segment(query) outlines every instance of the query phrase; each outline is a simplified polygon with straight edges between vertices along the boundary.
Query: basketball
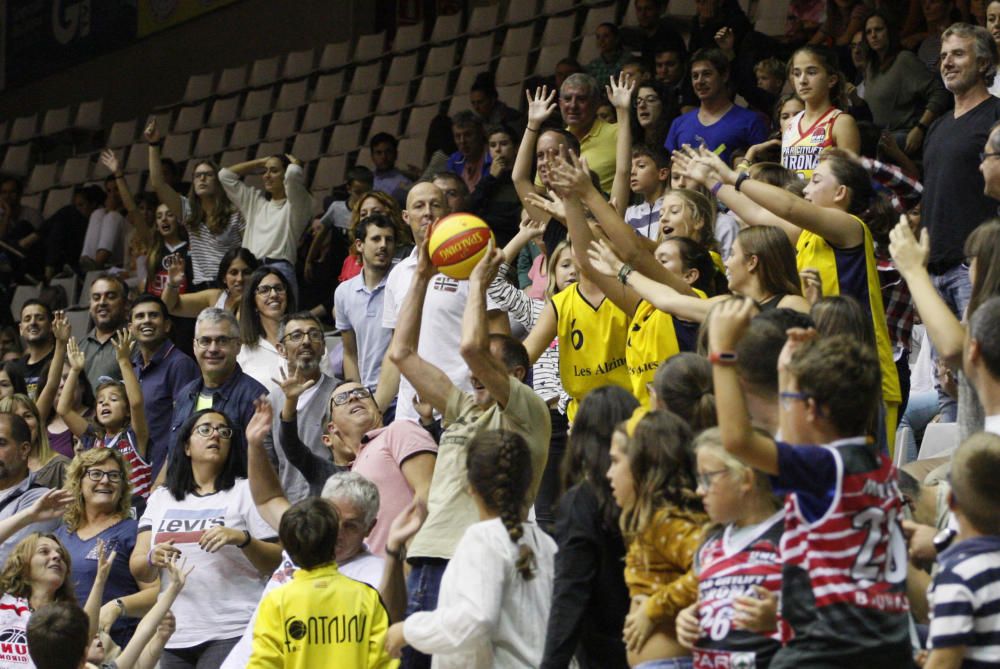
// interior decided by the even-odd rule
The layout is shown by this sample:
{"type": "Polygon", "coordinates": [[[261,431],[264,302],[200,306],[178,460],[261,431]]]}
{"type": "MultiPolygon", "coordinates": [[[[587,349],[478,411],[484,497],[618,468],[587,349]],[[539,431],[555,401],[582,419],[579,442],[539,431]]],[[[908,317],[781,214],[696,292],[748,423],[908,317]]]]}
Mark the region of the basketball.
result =
{"type": "Polygon", "coordinates": [[[486,252],[489,242],[494,236],[487,223],[477,216],[465,213],[455,213],[440,219],[433,227],[430,233],[429,250],[431,261],[440,272],[454,279],[463,280],[469,277],[473,269],[486,252]]]}

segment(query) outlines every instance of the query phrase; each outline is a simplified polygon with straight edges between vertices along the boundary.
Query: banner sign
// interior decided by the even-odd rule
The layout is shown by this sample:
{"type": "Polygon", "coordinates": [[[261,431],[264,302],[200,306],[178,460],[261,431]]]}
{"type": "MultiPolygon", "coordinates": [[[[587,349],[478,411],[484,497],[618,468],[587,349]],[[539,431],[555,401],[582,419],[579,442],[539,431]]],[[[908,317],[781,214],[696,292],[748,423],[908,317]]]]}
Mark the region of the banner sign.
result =
{"type": "Polygon", "coordinates": [[[140,38],[177,25],[226,5],[231,4],[236,0],[138,0],[138,24],[137,33],[140,38]]]}

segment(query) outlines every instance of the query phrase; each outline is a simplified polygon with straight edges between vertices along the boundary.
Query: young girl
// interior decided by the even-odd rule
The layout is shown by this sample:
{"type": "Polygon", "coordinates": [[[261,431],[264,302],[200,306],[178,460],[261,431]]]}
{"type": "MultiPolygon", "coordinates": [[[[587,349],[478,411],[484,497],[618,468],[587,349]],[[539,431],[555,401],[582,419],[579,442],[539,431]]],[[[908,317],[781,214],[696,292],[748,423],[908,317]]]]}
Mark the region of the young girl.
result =
{"type": "Polygon", "coordinates": [[[777,597],[781,587],[781,565],[779,549],[783,527],[783,512],[780,502],[773,494],[767,477],[742,463],[723,448],[719,428],[711,428],[695,438],[698,490],[708,515],[715,526],[709,530],[694,560],[699,583],[699,601],[680,612],[677,618],[677,636],[680,643],[693,651],[695,666],[749,666],[764,669],[780,646],[780,636],[776,624],[777,597]]]}
{"type": "Polygon", "coordinates": [[[412,614],[403,622],[394,624],[387,632],[386,647],[395,657],[406,644],[426,654],[433,654],[435,668],[487,669],[492,667],[531,668],[540,666],[551,602],[556,544],[533,523],[525,521],[529,504],[527,496],[532,477],[530,452],[523,437],[508,431],[483,431],[470,440],[466,462],[469,487],[482,521],[467,528],[444,572],[436,610],[412,614]]]}
{"type": "Polygon", "coordinates": [[[112,341],[123,381],[107,380],[100,383],[96,390],[95,428],[74,409],[72,400],[85,363],[85,357],[74,339],[69,340],[67,355],[70,368],[57,407],[57,411],[74,435],[81,440],[83,449],[97,447],[116,448],[129,465],[129,477],[135,501],[141,506],[148,495],[152,481],[150,463],[146,460],[149,434],[141,388],[132,367],[130,356],[133,339],[127,329],[122,329],[112,341]]]}
{"type": "Polygon", "coordinates": [[[836,54],[826,48],[814,46],[805,46],[793,53],[790,69],[790,75],[796,93],[805,105],[804,110],[794,117],[783,134],[781,158],[782,165],[797,172],[804,180],[809,181],[819,161],[820,153],[826,148],[839,146],[855,153],[860,152],[860,134],[853,118],[836,107],[834,102],[840,100],[842,84],[836,54]]]}
{"type": "Polygon", "coordinates": [[[675,634],[675,618],[680,611],[693,603],[697,595],[697,584],[692,568],[694,556],[707,519],[701,511],[695,492],[694,469],[689,450],[690,430],[682,419],[668,411],[654,411],[620,426],[612,438],[610,467],[607,474],[615,500],[622,509],[620,524],[628,547],[625,564],[625,578],[632,601],[624,629],[629,664],[633,667],[655,667],[672,660],[674,668],[691,668],[688,650],[680,645],[675,634]]]}
{"type": "Polygon", "coordinates": [[[145,292],[161,297],[167,283],[171,282],[179,294],[185,293],[192,282],[191,277],[187,237],[170,208],[162,203],[157,206],[155,213],[155,226],[152,243],[147,260],[148,273],[145,292]],[[173,274],[171,270],[176,262],[167,262],[168,258],[183,260],[184,269],[180,282],[172,282],[173,274]]]}

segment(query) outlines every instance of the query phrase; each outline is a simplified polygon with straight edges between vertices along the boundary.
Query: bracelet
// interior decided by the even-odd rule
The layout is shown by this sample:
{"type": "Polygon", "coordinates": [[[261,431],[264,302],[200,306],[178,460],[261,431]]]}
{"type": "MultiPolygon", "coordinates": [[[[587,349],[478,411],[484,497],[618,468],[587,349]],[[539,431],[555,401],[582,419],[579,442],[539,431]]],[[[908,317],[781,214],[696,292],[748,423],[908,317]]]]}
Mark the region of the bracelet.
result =
{"type": "Polygon", "coordinates": [[[741,172],[738,176],[735,182],[734,187],[737,192],[739,192],[744,181],[750,178],[747,172],[741,172]]]}
{"type": "Polygon", "coordinates": [[[172,283],[168,281],[166,284],[168,286],[175,289],[179,289],[180,288],[180,284],[172,283]]]}
{"type": "Polygon", "coordinates": [[[713,185],[710,190],[713,196],[717,197],[719,192],[724,184],[720,179],[713,185]]]}
{"type": "Polygon", "coordinates": [[[124,178],[124,174],[122,172],[118,172],[113,175],[115,179],[122,179],[124,178]]]}
{"type": "Polygon", "coordinates": [[[624,285],[627,284],[628,278],[630,274],[634,271],[633,267],[627,264],[623,264],[619,269],[617,277],[620,283],[624,285]]]}
{"type": "Polygon", "coordinates": [[[535,128],[531,128],[531,127],[526,125],[526,131],[535,132],[535,133],[539,132],[539,129],[535,128]]]}
{"type": "Polygon", "coordinates": [[[155,567],[154,563],[153,562],[152,556],[155,549],[154,545],[149,551],[147,555],[147,562],[150,567],[155,567]]]}
{"type": "Polygon", "coordinates": [[[708,357],[709,362],[714,365],[729,366],[736,364],[738,357],[735,352],[725,351],[727,352],[711,352],[708,357]]]}
{"type": "Polygon", "coordinates": [[[243,530],[244,536],[245,534],[245,539],[242,543],[235,546],[240,549],[244,549],[250,544],[252,539],[251,534],[247,530],[243,530]]]}
{"type": "Polygon", "coordinates": [[[118,607],[120,611],[120,616],[127,616],[126,609],[124,603],[121,598],[117,598],[113,601],[118,607]]]}
{"type": "Polygon", "coordinates": [[[928,129],[928,126],[922,122],[918,122],[915,126],[917,128],[921,129],[922,132],[926,133],[928,129]]]}
{"type": "Polygon", "coordinates": [[[391,557],[395,560],[399,562],[404,562],[406,555],[406,549],[404,544],[396,551],[390,550],[387,545],[384,550],[387,556],[391,557]]]}
{"type": "Polygon", "coordinates": [[[149,142],[149,146],[160,148],[162,148],[164,144],[164,139],[160,139],[158,140],[149,142]]]}

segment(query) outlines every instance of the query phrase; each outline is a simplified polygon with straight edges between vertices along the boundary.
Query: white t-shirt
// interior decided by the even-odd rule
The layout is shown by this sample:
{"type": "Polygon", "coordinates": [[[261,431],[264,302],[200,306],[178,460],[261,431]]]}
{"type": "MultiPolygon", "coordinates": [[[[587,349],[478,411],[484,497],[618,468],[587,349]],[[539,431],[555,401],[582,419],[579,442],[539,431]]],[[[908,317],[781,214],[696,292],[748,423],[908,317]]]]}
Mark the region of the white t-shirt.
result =
{"type": "MultiPolygon", "coordinates": [[[[268,540],[276,538],[276,532],[260,516],[252,500],[247,479],[238,479],[232,489],[204,496],[189,494],[181,501],[175,500],[166,487],[157,488],[149,497],[146,510],[138,524],[139,532],[151,531],[150,547],[172,539],[186,560],[188,568],[195,567],[172,608],[177,620],[177,627],[166,648],[187,648],[209,641],[238,637],[243,633],[255,610],[266,581],[238,547],[227,545],[214,554],[203,551],[197,544],[206,530],[219,525],[249,531],[254,538],[268,540]]],[[[166,587],[169,579],[165,576],[161,581],[161,590],[166,587]]]]}
{"type": "MultiPolygon", "coordinates": [[[[469,369],[459,352],[461,341],[462,323],[470,282],[456,280],[438,273],[431,280],[427,290],[422,315],[418,352],[423,359],[437,367],[446,374],[454,385],[467,392],[472,392],[469,369]]],[[[389,274],[386,285],[382,319],[383,328],[395,329],[400,309],[408,294],[416,266],[418,249],[414,248],[413,252],[399,263],[389,274]]],[[[415,391],[412,385],[405,377],[401,377],[395,417],[415,421],[419,419],[412,402],[415,391]]],[[[495,310],[500,308],[487,296],[487,310],[495,310]]]]}
{"type": "Polygon", "coordinates": [[[109,266],[122,267],[124,260],[125,219],[116,211],[108,211],[102,207],[96,210],[91,214],[85,236],[81,254],[92,259],[96,257],[98,251],[104,249],[110,253],[109,266]]]}
{"type": "MultiPolygon", "coordinates": [[[[384,559],[374,555],[364,547],[363,551],[344,563],[338,563],[338,571],[345,576],[365,583],[377,589],[380,584],[384,569],[384,559]]],[[[219,669],[243,669],[248,666],[252,651],[252,642],[259,604],[237,645],[233,648],[219,669]]],[[[281,563],[272,575],[261,595],[261,600],[274,589],[291,581],[293,575],[298,569],[287,553],[283,551],[281,563]]]]}
{"type": "Polygon", "coordinates": [[[247,248],[262,262],[267,258],[284,260],[294,265],[296,258],[296,248],[298,240],[311,218],[312,210],[312,198],[305,185],[302,167],[290,164],[285,171],[284,183],[286,194],[286,200],[276,201],[267,198],[262,190],[247,185],[231,170],[222,167],[218,174],[219,181],[228,196],[242,213],[245,223],[243,246],[247,248]]]}
{"type": "Polygon", "coordinates": [[[243,343],[237,357],[237,362],[244,373],[257,381],[270,391],[274,385],[272,379],[281,379],[280,370],[285,366],[285,361],[274,345],[261,336],[256,347],[250,347],[243,343]]]}
{"type": "Polygon", "coordinates": [[[22,669],[35,667],[29,655],[26,629],[31,614],[28,600],[5,593],[0,598],[0,669],[22,669]]]}

